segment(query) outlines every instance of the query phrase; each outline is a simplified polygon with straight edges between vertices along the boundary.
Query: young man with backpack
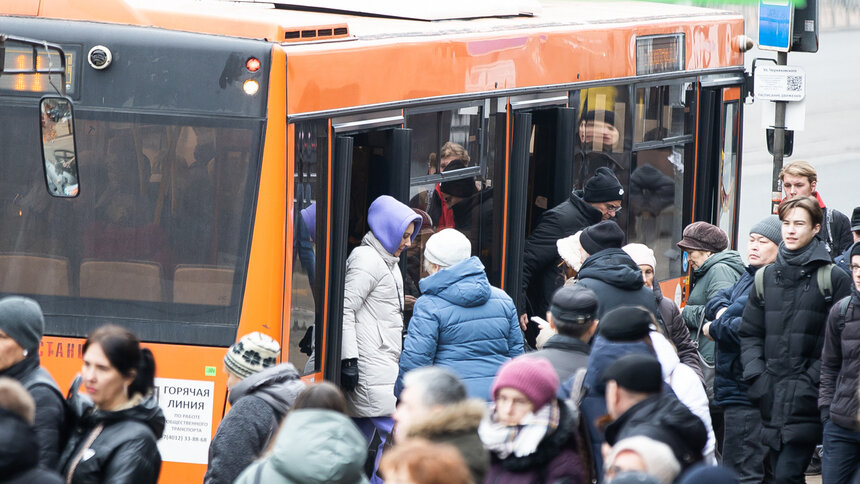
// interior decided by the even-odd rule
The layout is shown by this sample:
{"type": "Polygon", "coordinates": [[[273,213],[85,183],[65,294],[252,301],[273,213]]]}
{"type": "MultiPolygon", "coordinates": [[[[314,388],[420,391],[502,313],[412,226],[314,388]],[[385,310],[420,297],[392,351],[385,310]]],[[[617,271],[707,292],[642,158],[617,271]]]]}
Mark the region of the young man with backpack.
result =
{"type": "Polygon", "coordinates": [[[817,189],[817,174],[814,168],[809,162],[798,160],[786,164],[780,172],[779,177],[782,182],[786,199],[797,197],[811,197],[815,198],[822,212],[823,219],[818,237],[823,241],[831,259],[835,259],[852,245],[851,223],[846,215],[834,209],[827,208],[817,189]]]}
{"type": "Polygon", "coordinates": [[[835,270],[823,241],[816,237],[820,230],[823,216],[816,199],[811,197],[798,197],[781,202],[778,211],[783,241],[780,245],[776,262],[757,271],[753,290],[745,307],[739,331],[744,380],[749,384],[748,395],[753,404],[758,406],[762,416],[762,440],[769,448],[771,466],[776,483],[803,483],[805,470],[820,439],[822,430],[817,403],[825,322],[833,303],[850,294],[851,279],[841,270],[835,270]]]}
{"type": "Polygon", "coordinates": [[[858,375],[860,371],[860,241],[850,247],[849,258],[853,282],[851,295],[839,300],[830,312],[827,321],[824,347],[822,352],[821,385],[818,402],[824,427],[823,433],[824,451],[822,462],[822,478],[824,484],[848,482],[860,470],[860,422],[858,418],[858,375]]]}

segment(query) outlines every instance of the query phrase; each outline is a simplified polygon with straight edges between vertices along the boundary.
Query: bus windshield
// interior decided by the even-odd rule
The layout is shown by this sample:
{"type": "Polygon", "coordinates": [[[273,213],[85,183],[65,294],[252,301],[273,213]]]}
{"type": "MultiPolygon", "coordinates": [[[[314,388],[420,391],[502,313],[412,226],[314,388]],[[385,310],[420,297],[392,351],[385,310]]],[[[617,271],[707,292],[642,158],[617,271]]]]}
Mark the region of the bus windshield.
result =
{"type": "Polygon", "coordinates": [[[57,198],[48,190],[40,150],[37,107],[3,106],[0,114],[0,168],[0,218],[0,293],[24,294],[36,298],[61,336],[81,336],[99,324],[120,319],[148,341],[201,343],[201,333],[208,344],[230,344],[235,334],[250,242],[251,214],[259,164],[260,121],[252,121],[98,112],[76,111],[75,125],[80,183],[77,198],[57,198]],[[190,324],[208,331],[187,331],[190,324]]]}

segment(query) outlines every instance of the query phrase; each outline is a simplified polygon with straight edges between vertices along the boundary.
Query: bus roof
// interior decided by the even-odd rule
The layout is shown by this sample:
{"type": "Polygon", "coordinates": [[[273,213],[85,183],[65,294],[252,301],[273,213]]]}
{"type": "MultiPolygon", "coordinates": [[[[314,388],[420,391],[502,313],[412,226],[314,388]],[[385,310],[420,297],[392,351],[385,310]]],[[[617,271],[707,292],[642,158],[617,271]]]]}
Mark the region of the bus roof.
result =
{"type": "MultiPolygon", "coordinates": [[[[281,42],[312,41],[336,39],[369,39],[417,37],[463,33],[496,33],[509,30],[591,27],[598,25],[626,23],[659,23],[673,19],[688,22],[694,19],[720,16],[741,18],[737,13],[696,7],[646,2],[550,1],[537,8],[522,7],[526,2],[502,2],[509,10],[487,9],[487,15],[480,18],[474,7],[460,11],[454,11],[447,17],[437,10],[412,13],[407,9],[390,7],[388,15],[383,7],[394,2],[380,2],[380,7],[349,11],[345,7],[351,3],[334,0],[306,2],[300,1],[278,4],[253,1],[237,2],[213,0],[106,0],[95,2],[88,0],[0,0],[0,15],[21,15],[60,19],[94,21],[153,27],[175,30],[281,42]],[[423,16],[434,21],[396,18],[406,16],[418,18],[423,16]],[[529,11],[527,15],[512,15],[514,10],[529,11]]],[[[445,6],[453,2],[443,0],[440,5],[445,6]]]]}

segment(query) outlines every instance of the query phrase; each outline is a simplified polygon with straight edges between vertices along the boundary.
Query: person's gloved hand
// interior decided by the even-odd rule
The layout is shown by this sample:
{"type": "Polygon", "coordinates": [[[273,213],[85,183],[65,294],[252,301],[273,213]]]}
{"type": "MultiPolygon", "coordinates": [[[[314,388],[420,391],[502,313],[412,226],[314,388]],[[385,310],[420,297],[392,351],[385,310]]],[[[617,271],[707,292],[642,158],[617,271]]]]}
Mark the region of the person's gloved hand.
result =
{"type": "Polygon", "coordinates": [[[820,412],[821,422],[822,424],[826,424],[830,419],[830,406],[823,406],[825,407],[821,407],[820,412]]]}
{"type": "Polygon", "coordinates": [[[351,359],[346,359],[342,360],[341,371],[341,379],[340,384],[345,393],[354,391],[358,384],[359,379],[359,375],[356,357],[351,359]]]}

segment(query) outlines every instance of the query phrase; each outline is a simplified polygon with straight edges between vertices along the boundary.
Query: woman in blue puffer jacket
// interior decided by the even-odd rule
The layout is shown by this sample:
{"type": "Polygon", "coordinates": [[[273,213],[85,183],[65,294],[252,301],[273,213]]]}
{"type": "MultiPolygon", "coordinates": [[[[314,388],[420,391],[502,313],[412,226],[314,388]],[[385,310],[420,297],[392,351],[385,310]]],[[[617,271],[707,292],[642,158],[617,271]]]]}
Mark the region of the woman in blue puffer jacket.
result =
{"type": "Polygon", "coordinates": [[[490,399],[489,389],[499,367],[508,360],[523,353],[523,340],[514,303],[505,292],[490,285],[479,257],[471,256],[471,245],[467,237],[455,229],[445,229],[428,238],[424,253],[424,268],[430,275],[422,279],[419,284],[422,294],[416,301],[412,318],[409,324],[400,360],[400,374],[394,391],[398,397],[402,386],[402,376],[412,369],[433,365],[448,367],[463,380],[471,397],[490,399]]]}

